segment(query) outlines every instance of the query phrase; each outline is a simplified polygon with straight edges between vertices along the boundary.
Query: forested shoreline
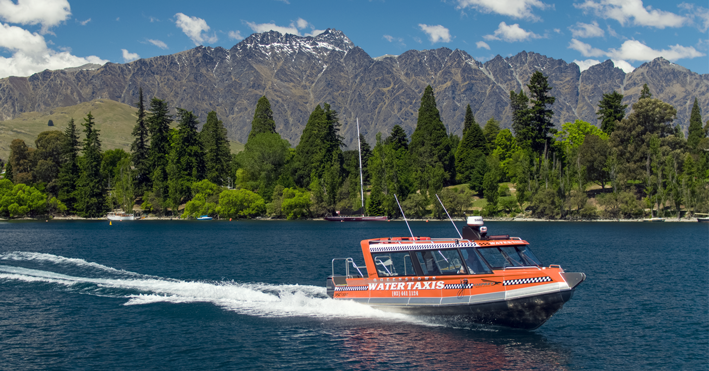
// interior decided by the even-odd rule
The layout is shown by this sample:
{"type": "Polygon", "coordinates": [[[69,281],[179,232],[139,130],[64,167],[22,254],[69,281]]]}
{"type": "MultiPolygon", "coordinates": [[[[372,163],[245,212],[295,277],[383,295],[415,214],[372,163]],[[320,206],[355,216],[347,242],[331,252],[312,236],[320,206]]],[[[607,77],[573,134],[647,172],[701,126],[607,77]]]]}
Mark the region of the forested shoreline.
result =
{"type": "Polygon", "coordinates": [[[527,217],[568,220],[687,216],[709,212],[709,121],[703,125],[699,106],[695,98],[687,136],[673,123],[677,113],[674,107],[653,97],[646,84],[627,117],[622,95],[615,91],[604,94],[597,111],[600,127],[578,120],[555,129],[552,123],[554,98],[546,76],[537,70],[529,80],[528,91],[510,92],[510,107],[513,114],[512,129],[502,129],[493,116],[481,127],[467,105],[462,136],[447,132],[436,105],[433,91],[429,85],[422,96],[416,127],[410,138],[399,124],[388,133],[378,133],[372,146],[361,137],[365,205],[361,204],[358,150],[343,150],[338,114],[327,102],[315,107],[295,148],[276,132],[275,119],[266,96],[257,101],[251,130],[243,151],[235,154],[230,153],[226,130],[214,111],[210,112],[200,132],[198,118],[191,112],[177,107],[173,117],[167,102],[155,97],[146,104],[141,88],[131,150],[102,150],[100,136],[90,112],[79,126],[71,119],[65,131],[46,131],[39,134],[32,149],[21,139],[12,140],[10,158],[0,164],[6,170],[0,182],[0,217],[36,217],[48,215],[75,215],[91,218],[101,217],[113,209],[133,210],[136,204],[147,215],[193,218],[202,215],[236,218],[262,217],[295,219],[361,213],[398,217],[401,213],[393,195],[397,196],[408,218],[442,218],[446,215],[436,198],[437,194],[452,215],[477,214],[490,217],[527,217]]]}

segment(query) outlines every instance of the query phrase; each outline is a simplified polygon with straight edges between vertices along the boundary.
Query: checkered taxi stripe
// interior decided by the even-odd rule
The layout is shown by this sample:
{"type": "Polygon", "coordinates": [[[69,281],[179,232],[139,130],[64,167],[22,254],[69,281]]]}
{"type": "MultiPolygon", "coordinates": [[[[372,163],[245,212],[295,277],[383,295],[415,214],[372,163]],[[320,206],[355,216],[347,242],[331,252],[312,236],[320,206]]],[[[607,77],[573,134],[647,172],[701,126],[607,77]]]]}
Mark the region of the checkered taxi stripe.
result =
{"type": "Polygon", "coordinates": [[[336,286],[335,289],[335,291],[366,291],[368,290],[368,286],[336,286]]]}
{"type": "Polygon", "coordinates": [[[472,288],[473,286],[472,282],[467,284],[446,284],[444,287],[444,289],[465,289],[472,288]]]}
{"type": "Polygon", "coordinates": [[[478,244],[471,242],[461,242],[457,244],[453,243],[438,243],[416,244],[399,244],[395,243],[379,244],[370,247],[370,252],[374,253],[387,252],[409,251],[416,250],[418,251],[423,250],[434,250],[450,248],[478,247],[478,244]]]}
{"type": "Polygon", "coordinates": [[[552,282],[551,278],[547,276],[543,276],[545,277],[536,277],[519,279],[511,280],[504,280],[503,283],[504,286],[517,285],[545,282],[552,282]]]}

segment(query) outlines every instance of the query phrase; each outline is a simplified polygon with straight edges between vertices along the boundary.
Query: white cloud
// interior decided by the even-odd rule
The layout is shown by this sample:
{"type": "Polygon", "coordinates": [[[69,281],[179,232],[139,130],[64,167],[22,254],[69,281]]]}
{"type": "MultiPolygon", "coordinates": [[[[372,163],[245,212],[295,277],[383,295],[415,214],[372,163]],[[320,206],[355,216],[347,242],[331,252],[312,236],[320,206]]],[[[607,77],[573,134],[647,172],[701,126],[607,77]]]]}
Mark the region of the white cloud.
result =
{"type": "Polygon", "coordinates": [[[582,42],[573,38],[569,44],[568,48],[576,50],[586,57],[593,57],[606,56],[621,64],[627,61],[649,61],[658,57],[662,57],[671,61],[688,58],[690,59],[706,55],[698,51],[693,47],[687,47],[679,45],[670,46],[669,49],[657,50],[651,48],[639,41],[635,40],[627,40],[617,49],[610,49],[606,51],[591,47],[591,45],[582,42]]]}
{"type": "Polygon", "coordinates": [[[523,41],[529,39],[538,38],[542,37],[532,32],[526,31],[519,27],[519,24],[508,25],[504,22],[501,22],[499,25],[497,30],[491,35],[487,35],[483,36],[484,39],[489,40],[502,40],[508,42],[514,42],[523,41]]]}
{"type": "Polygon", "coordinates": [[[532,13],[532,8],[537,7],[535,8],[545,9],[547,5],[538,0],[457,0],[458,4],[457,8],[460,9],[471,8],[483,13],[494,13],[515,18],[525,18],[535,20],[539,20],[539,18],[532,13]]]}
{"type": "Polygon", "coordinates": [[[490,50],[490,46],[486,43],[483,41],[477,41],[476,44],[477,48],[483,48],[489,50],[490,50]]]}
{"type": "Polygon", "coordinates": [[[632,25],[654,27],[662,29],[666,27],[681,27],[687,19],[679,15],[670,12],[654,9],[649,6],[644,8],[642,0],[586,0],[582,3],[578,4],[574,4],[574,6],[585,11],[591,11],[598,16],[607,19],[614,19],[624,26],[632,21],[632,25]]]}
{"type": "Polygon", "coordinates": [[[140,58],[138,54],[136,53],[131,53],[127,50],[125,49],[121,49],[122,51],[122,55],[125,62],[128,62],[133,61],[140,58]]]}
{"type": "Polygon", "coordinates": [[[152,23],[156,22],[160,22],[160,20],[155,17],[151,16],[150,15],[149,20],[152,23]]]}
{"type": "Polygon", "coordinates": [[[296,25],[298,29],[302,29],[306,28],[309,24],[307,21],[301,18],[298,18],[297,22],[296,20],[296,25]]]}
{"type": "Polygon", "coordinates": [[[78,23],[79,23],[83,26],[84,26],[90,22],[91,20],[91,18],[89,18],[83,21],[78,21],[78,23]]]}
{"type": "Polygon", "coordinates": [[[583,56],[588,57],[595,57],[604,56],[608,54],[602,50],[595,48],[588,44],[580,41],[576,39],[572,39],[569,44],[568,48],[579,51],[583,56]]]}
{"type": "Polygon", "coordinates": [[[90,63],[104,64],[109,61],[95,56],[79,57],[72,55],[69,50],[58,52],[47,47],[47,43],[43,36],[37,33],[32,33],[22,28],[0,23],[0,49],[5,49],[14,54],[10,57],[0,57],[0,78],[11,76],[28,76],[34,73],[49,69],[53,70],[79,66],[90,63]]]}
{"type": "Polygon", "coordinates": [[[69,18],[71,14],[70,6],[67,0],[18,0],[16,3],[11,0],[0,0],[0,18],[6,22],[27,25],[31,25],[42,24],[42,29],[41,33],[46,33],[50,27],[55,26],[69,18]]]}
{"type": "Polygon", "coordinates": [[[327,30],[322,30],[312,29],[312,31],[308,33],[304,33],[304,36],[309,36],[314,37],[326,31],[327,30]]]}
{"type": "Polygon", "coordinates": [[[577,22],[575,26],[568,27],[571,32],[574,38],[584,38],[599,37],[603,37],[605,33],[598,25],[596,21],[591,22],[593,23],[588,24],[580,22],[577,22]]]}
{"type": "Polygon", "coordinates": [[[275,31],[279,32],[283,34],[291,34],[295,35],[300,36],[299,30],[297,28],[293,23],[288,27],[279,26],[273,23],[268,23],[258,24],[251,22],[245,22],[254,32],[261,33],[271,31],[275,31]]]}
{"type": "Polygon", "coordinates": [[[152,44],[162,49],[168,49],[168,46],[163,41],[159,40],[152,39],[148,39],[147,41],[152,44]]]}
{"type": "Polygon", "coordinates": [[[612,60],[613,64],[614,62],[615,67],[619,68],[625,72],[625,73],[629,73],[633,71],[635,68],[626,61],[622,60],[612,60]]]}
{"type": "Polygon", "coordinates": [[[441,25],[433,25],[419,24],[419,27],[429,36],[429,40],[433,43],[440,42],[438,41],[445,42],[450,42],[451,38],[450,33],[448,29],[441,25]]]}
{"type": "Polygon", "coordinates": [[[241,40],[245,38],[241,35],[240,31],[236,30],[238,31],[229,31],[228,33],[228,37],[231,39],[237,40],[241,40]]]}
{"type": "Polygon", "coordinates": [[[700,6],[695,6],[694,4],[682,3],[677,6],[686,11],[686,16],[691,19],[692,23],[702,32],[706,32],[709,28],[709,9],[704,8],[700,6]]]}
{"type": "Polygon", "coordinates": [[[552,30],[556,33],[561,34],[561,30],[559,28],[555,28],[552,30]]]}
{"type": "Polygon", "coordinates": [[[581,72],[582,72],[593,66],[598,64],[601,63],[600,61],[591,59],[588,59],[583,61],[576,60],[572,61],[579,66],[581,72]]]}
{"type": "Polygon", "coordinates": [[[204,43],[213,43],[217,41],[216,33],[211,36],[207,34],[210,29],[205,20],[197,17],[191,17],[181,13],[175,13],[176,21],[176,25],[193,41],[195,45],[200,45],[204,43]]]}

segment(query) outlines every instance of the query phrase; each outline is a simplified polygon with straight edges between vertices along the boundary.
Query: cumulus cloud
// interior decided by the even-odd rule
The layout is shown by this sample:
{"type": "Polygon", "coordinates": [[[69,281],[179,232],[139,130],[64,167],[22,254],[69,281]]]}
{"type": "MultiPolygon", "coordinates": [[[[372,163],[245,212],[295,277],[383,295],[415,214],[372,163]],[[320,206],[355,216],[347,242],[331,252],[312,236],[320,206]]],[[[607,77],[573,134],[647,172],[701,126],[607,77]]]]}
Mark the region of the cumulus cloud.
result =
{"type": "Polygon", "coordinates": [[[709,28],[709,9],[694,5],[694,4],[682,3],[677,5],[686,12],[686,15],[698,29],[702,32],[706,32],[709,28]]]}
{"type": "Polygon", "coordinates": [[[532,32],[526,31],[519,27],[519,24],[508,25],[504,22],[501,22],[499,25],[497,30],[491,35],[487,35],[483,36],[484,39],[489,40],[500,40],[508,42],[515,42],[524,41],[530,39],[540,38],[542,37],[532,32]]]}
{"type": "Polygon", "coordinates": [[[540,20],[537,16],[532,13],[532,8],[537,8],[544,9],[548,6],[539,0],[457,0],[458,4],[457,8],[462,9],[471,8],[483,13],[494,13],[515,18],[524,18],[534,20],[540,20]]]}
{"type": "MultiPolygon", "coordinates": [[[[601,63],[599,60],[588,59],[583,61],[575,60],[572,62],[577,64],[582,72],[595,65],[601,63]]],[[[626,61],[622,60],[611,60],[614,64],[615,67],[619,68],[626,73],[631,73],[635,68],[626,61]]]]}
{"type": "Polygon", "coordinates": [[[483,41],[477,41],[476,44],[477,48],[483,48],[489,50],[490,50],[490,46],[486,43],[483,41]]]}
{"type": "Polygon", "coordinates": [[[451,41],[450,31],[445,27],[441,25],[433,25],[419,24],[419,27],[428,35],[429,39],[432,43],[443,42],[447,43],[451,41]]]}
{"type": "Polygon", "coordinates": [[[299,18],[295,21],[291,22],[289,26],[280,26],[273,23],[265,23],[259,24],[252,22],[245,22],[253,31],[259,33],[271,31],[276,31],[285,34],[290,34],[298,36],[316,36],[326,31],[324,30],[316,30],[313,25],[301,18],[299,18]],[[311,32],[305,32],[301,35],[300,31],[308,27],[311,27],[311,32]]]}
{"type": "Polygon", "coordinates": [[[573,38],[584,38],[599,37],[603,37],[605,33],[604,33],[603,29],[601,29],[596,21],[589,24],[578,22],[577,21],[576,25],[569,27],[570,32],[571,30],[573,38]]]}
{"type": "Polygon", "coordinates": [[[587,12],[591,12],[600,17],[607,19],[614,19],[623,25],[630,24],[641,26],[654,27],[662,29],[666,27],[681,27],[686,20],[685,17],[669,12],[643,6],[642,0],[586,0],[581,3],[575,3],[574,6],[587,12]]]}
{"type": "Polygon", "coordinates": [[[0,23],[0,48],[12,53],[12,57],[0,57],[0,78],[10,76],[28,76],[34,73],[49,69],[53,70],[79,66],[89,63],[104,64],[109,61],[95,56],[83,57],[78,57],[71,54],[70,50],[56,51],[48,48],[47,43],[43,36],[38,33],[33,33],[20,27],[0,23]]]}
{"type": "Polygon", "coordinates": [[[614,62],[615,67],[619,68],[625,72],[625,73],[629,73],[633,71],[635,68],[626,61],[622,60],[614,60],[612,59],[613,64],[614,62]]]}
{"type": "Polygon", "coordinates": [[[136,53],[131,53],[127,50],[125,49],[121,49],[122,51],[122,55],[125,62],[128,62],[133,61],[140,58],[138,54],[136,53]]]}
{"type": "Polygon", "coordinates": [[[591,47],[591,46],[576,39],[572,39],[568,48],[576,50],[586,57],[593,57],[606,56],[612,59],[620,62],[627,61],[649,61],[659,57],[672,61],[680,59],[690,59],[706,55],[698,51],[693,47],[687,47],[677,44],[668,48],[670,49],[656,50],[651,48],[639,41],[635,40],[627,40],[617,49],[612,48],[606,51],[591,47]]]}
{"type": "Polygon", "coordinates": [[[78,21],[78,23],[82,25],[83,26],[84,26],[90,22],[91,20],[91,18],[89,18],[83,21],[78,21]]]}
{"type": "Polygon", "coordinates": [[[0,18],[6,22],[27,25],[32,25],[41,24],[42,26],[40,33],[47,33],[48,29],[68,19],[71,14],[70,6],[67,0],[18,0],[16,3],[11,0],[0,0],[0,18]]]}
{"type": "Polygon", "coordinates": [[[241,40],[245,38],[241,35],[240,31],[236,30],[238,31],[229,31],[228,36],[231,39],[238,40],[236,41],[241,40]]]}
{"type": "Polygon", "coordinates": [[[168,46],[163,41],[159,40],[152,39],[148,39],[147,41],[152,44],[162,49],[168,49],[168,46]]]}
{"type": "Polygon", "coordinates": [[[218,40],[216,34],[212,34],[211,36],[207,33],[210,29],[205,20],[197,17],[188,16],[182,13],[175,13],[176,21],[176,25],[193,41],[195,45],[200,45],[205,43],[213,43],[218,40]]]}

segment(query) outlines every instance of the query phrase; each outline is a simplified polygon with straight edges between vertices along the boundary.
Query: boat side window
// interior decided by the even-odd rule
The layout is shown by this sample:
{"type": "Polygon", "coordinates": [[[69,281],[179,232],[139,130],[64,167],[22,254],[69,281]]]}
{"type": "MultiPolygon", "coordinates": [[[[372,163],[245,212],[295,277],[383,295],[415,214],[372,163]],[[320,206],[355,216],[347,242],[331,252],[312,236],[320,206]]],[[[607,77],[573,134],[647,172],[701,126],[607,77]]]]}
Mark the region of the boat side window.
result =
{"type": "Polygon", "coordinates": [[[415,252],[420,264],[423,275],[429,275],[433,276],[438,275],[444,275],[465,274],[461,257],[457,250],[453,249],[454,250],[432,250],[415,252]]]}
{"type": "Polygon", "coordinates": [[[483,261],[479,255],[474,248],[465,248],[461,249],[461,253],[466,263],[468,270],[468,274],[482,274],[491,273],[490,269],[483,261]]]}
{"type": "Polygon", "coordinates": [[[493,269],[501,269],[510,266],[514,266],[512,262],[507,259],[497,247],[487,247],[483,248],[477,248],[481,255],[493,269]]]}
{"type": "Polygon", "coordinates": [[[535,266],[542,266],[542,264],[540,260],[535,256],[531,250],[528,245],[519,245],[521,246],[516,246],[517,250],[518,250],[521,257],[526,261],[527,265],[535,266]]]}
{"type": "Polygon", "coordinates": [[[411,276],[416,274],[413,268],[411,257],[412,252],[398,252],[394,253],[381,253],[371,254],[379,277],[404,276],[411,276]]]}

